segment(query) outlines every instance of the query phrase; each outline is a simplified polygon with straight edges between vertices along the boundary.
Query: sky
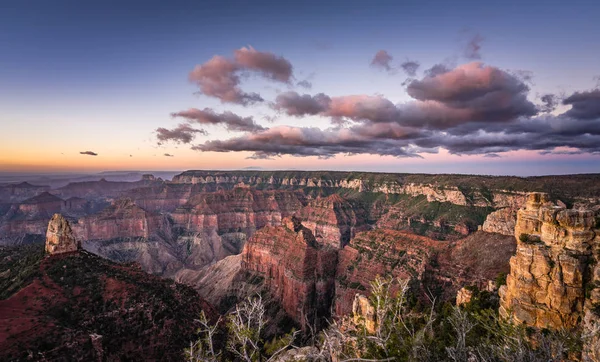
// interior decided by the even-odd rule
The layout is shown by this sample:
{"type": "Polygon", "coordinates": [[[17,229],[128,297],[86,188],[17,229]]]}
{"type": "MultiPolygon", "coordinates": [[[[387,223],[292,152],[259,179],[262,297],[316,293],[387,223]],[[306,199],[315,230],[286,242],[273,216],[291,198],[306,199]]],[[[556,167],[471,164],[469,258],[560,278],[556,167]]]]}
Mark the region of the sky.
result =
{"type": "Polygon", "coordinates": [[[593,1],[279,1],[108,1],[0,1],[0,172],[21,172],[133,170],[241,169],[246,168],[528,175],[600,172],[600,50],[598,44],[600,3],[593,1]]]}

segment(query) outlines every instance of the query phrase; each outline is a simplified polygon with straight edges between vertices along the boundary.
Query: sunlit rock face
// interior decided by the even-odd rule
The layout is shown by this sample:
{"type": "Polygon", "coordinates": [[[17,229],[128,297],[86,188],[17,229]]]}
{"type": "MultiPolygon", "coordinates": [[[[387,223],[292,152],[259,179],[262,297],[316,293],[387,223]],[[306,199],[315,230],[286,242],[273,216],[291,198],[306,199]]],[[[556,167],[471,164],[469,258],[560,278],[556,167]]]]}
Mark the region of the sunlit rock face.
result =
{"type": "Polygon", "coordinates": [[[376,328],[377,324],[375,308],[367,297],[361,294],[356,293],[352,307],[353,320],[355,324],[364,326],[364,327],[368,333],[375,333],[376,328]]]}
{"type": "Polygon", "coordinates": [[[60,214],[54,214],[48,225],[46,236],[46,242],[45,247],[46,253],[52,255],[77,251],[77,250],[81,249],[81,245],[76,239],[70,226],[68,221],[60,214]]]}
{"type": "Polygon", "coordinates": [[[508,207],[496,211],[491,213],[487,216],[485,221],[482,226],[482,231],[493,233],[496,233],[504,235],[514,235],[515,231],[516,219],[516,209],[508,207]]]}
{"type": "Polygon", "coordinates": [[[594,227],[595,223],[594,213],[589,210],[573,210],[550,203],[547,193],[530,193],[524,208],[518,210],[515,228],[515,236],[517,240],[517,252],[510,260],[511,271],[507,278],[507,285],[500,288],[501,304],[500,311],[501,315],[514,318],[515,322],[541,328],[568,329],[577,327],[584,316],[584,305],[586,301],[586,289],[589,283],[587,276],[593,257],[593,250],[596,246],[594,227]]]}

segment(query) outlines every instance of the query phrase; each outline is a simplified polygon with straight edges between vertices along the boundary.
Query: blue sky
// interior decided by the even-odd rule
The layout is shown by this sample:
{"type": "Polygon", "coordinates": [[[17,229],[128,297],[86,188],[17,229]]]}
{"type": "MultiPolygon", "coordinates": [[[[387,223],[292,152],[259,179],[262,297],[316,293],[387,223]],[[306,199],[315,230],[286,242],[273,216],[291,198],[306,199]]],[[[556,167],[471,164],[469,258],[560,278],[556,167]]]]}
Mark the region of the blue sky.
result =
{"type": "MultiPolygon", "coordinates": [[[[424,70],[440,62],[454,66],[470,62],[462,55],[466,43],[475,35],[481,35],[481,62],[505,70],[522,70],[534,73],[528,96],[533,103],[538,94],[568,94],[595,88],[594,76],[600,75],[599,23],[600,3],[593,1],[454,1],[301,1],[31,1],[0,2],[0,170],[65,170],[239,168],[245,167],[346,169],[355,167],[372,170],[425,171],[484,173],[531,173],[532,167],[521,167],[529,162],[538,166],[539,173],[599,172],[600,156],[588,154],[540,156],[531,150],[510,152],[496,160],[479,155],[445,156],[443,152],[419,160],[376,155],[343,156],[326,159],[286,155],[270,160],[248,160],[248,152],[219,153],[192,151],[188,144],[156,144],[154,131],[159,127],[174,127],[177,123],[168,114],[185,109],[210,107],[218,112],[229,111],[256,120],[265,126],[328,127],[327,120],[320,116],[294,117],[279,114],[274,124],[263,121],[261,116],[274,114],[268,103],[245,106],[224,103],[213,97],[197,94],[198,87],[188,81],[189,72],[215,55],[230,57],[236,49],[248,46],[286,58],[292,65],[295,80],[310,80],[313,89],[301,91],[257,77],[243,78],[241,87],[261,94],[264,99],[272,102],[279,93],[291,90],[309,94],[324,93],[332,97],[357,94],[382,95],[394,103],[410,102],[401,74],[381,71],[368,65],[376,52],[383,49],[394,56],[394,61],[417,60],[424,70]],[[98,153],[97,158],[78,154],[88,149],[98,153]],[[457,167],[448,171],[448,161],[457,167]],[[165,152],[176,157],[164,157],[165,152]]],[[[202,142],[239,136],[213,126],[209,135],[196,140],[202,142]]]]}

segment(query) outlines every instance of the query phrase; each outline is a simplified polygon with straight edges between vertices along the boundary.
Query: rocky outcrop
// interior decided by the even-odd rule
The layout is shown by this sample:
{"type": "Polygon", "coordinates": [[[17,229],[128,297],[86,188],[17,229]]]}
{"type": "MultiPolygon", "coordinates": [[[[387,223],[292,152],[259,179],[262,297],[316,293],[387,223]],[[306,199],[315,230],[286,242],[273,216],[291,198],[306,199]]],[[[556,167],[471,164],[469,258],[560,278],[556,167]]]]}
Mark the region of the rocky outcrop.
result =
{"type": "Polygon", "coordinates": [[[369,228],[366,222],[367,216],[365,210],[360,207],[355,207],[336,193],[328,197],[319,198],[312,200],[295,214],[301,220],[303,225],[311,230],[318,242],[329,245],[335,248],[343,248],[357,232],[364,231],[369,228]]]}
{"type": "Polygon", "coordinates": [[[337,254],[335,249],[319,244],[312,234],[311,230],[303,226],[297,218],[293,217],[284,219],[282,226],[268,226],[260,230],[249,239],[242,254],[242,270],[264,278],[264,285],[270,293],[288,315],[305,330],[309,325],[319,327],[325,323],[325,319],[330,316],[331,304],[334,298],[334,283],[337,254]]]}
{"type": "Polygon", "coordinates": [[[588,284],[587,277],[595,235],[593,229],[595,222],[594,212],[587,210],[572,210],[550,203],[547,193],[530,193],[524,208],[518,211],[515,232],[517,240],[517,251],[510,261],[511,272],[507,277],[507,285],[502,287],[499,292],[501,299],[500,314],[506,317],[510,316],[518,323],[524,323],[532,327],[559,329],[569,329],[577,327],[584,316],[585,292],[588,284]]]}
{"type": "Polygon", "coordinates": [[[47,254],[51,255],[74,252],[82,248],[79,241],[77,241],[70,226],[68,221],[60,214],[55,214],[48,224],[48,230],[47,228],[45,250],[47,254]]]}
{"type": "Polygon", "coordinates": [[[457,293],[456,298],[456,305],[459,306],[469,303],[472,299],[474,294],[472,289],[466,287],[462,287],[457,293]]]}
{"type": "Polygon", "coordinates": [[[362,325],[368,333],[375,333],[376,326],[377,324],[375,308],[367,297],[361,294],[356,293],[352,307],[353,322],[357,325],[362,325]]]}
{"type": "Polygon", "coordinates": [[[485,221],[482,226],[482,231],[492,233],[496,233],[511,236],[515,234],[516,214],[516,209],[506,207],[491,213],[487,216],[485,221]]]}
{"type": "Polygon", "coordinates": [[[583,330],[582,335],[584,340],[583,353],[583,357],[584,361],[600,361],[600,213],[596,213],[595,239],[592,245],[592,259],[590,266],[589,279],[586,286],[586,298],[584,306],[583,330]]]}

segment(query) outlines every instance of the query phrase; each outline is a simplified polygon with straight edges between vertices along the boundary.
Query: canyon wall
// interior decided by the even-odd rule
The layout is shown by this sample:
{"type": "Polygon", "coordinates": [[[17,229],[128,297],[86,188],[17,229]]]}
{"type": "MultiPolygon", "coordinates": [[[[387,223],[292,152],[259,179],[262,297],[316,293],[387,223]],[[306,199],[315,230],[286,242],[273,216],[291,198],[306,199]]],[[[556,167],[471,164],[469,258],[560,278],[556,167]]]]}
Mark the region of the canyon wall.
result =
{"type": "Polygon", "coordinates": [[[304,330],[312,326],[319,328],[325,323],[325,319],[330,316],[330,309],[334,294],[334,282],[337,257],[336,249],[318,243],[310,230],[302,225],[299,219],[293,217],[285,219],[282,226],[267,226],[256,233],[247,243],[242,254],[241,267],[243,271],[249,272],[264,278],[264,285],[286,313],[300,325],[304,330]]]}
{"type": "Polygon", "coordinates": [[[295,215],[301,220],[303,225],[312,231],[317,241],[335,248],[343,248],[357,232],[370,229],[367,223],[367,215],[365,210],[359,206],[354,206],[337,194],[327,197],[310,200],[306,206],[301,208],[295,215]]]}
{"type": "Polygon", "coordinates": [[[404,194],[412,196],[425,195],[428,201],[448,202],[458,205],[465,205],[481,207],[517,207],[521,205],[526,193],[519,191],[510,191],[502,189],[495,189],[490,191],[486,188],[468,188],[460,187],[460,183],[453,185],[445,184],[441,185],[411,182],[406,181],[403,174],[381,174],[333,172],[294,172],[290,171],[258,172],[233,171],[229,172],[217,171],[187,171],[174,177],[172,182],[176,184],[206,184],[221,185],[225,187],[232,187],[232,185],[245,185],[257,187],[296,188],[328,188],[347,189],[362,192],[367,192],[391,194],[404,194]]]}
{"type": "Polygon", "coordinates": [[[510,260],[511,271],[507,278],[507,284],[500,289],[501,302],[500,311],[501,315],[513,318],[516,323],[522,323],[539,328],[568,329],[578,327],[580,322],[584,317],[584,305],[586,301],[586,289],[589,289],[589,268],[592,264],[593,250],[597,249],[594,228],[596,222],[594,212],[589,210],[573,210],[550,203],[547,193],[532,193],[528,195],[525,207],[518,211],[515,232],[517,243],[516,254],[510,260]]]}

